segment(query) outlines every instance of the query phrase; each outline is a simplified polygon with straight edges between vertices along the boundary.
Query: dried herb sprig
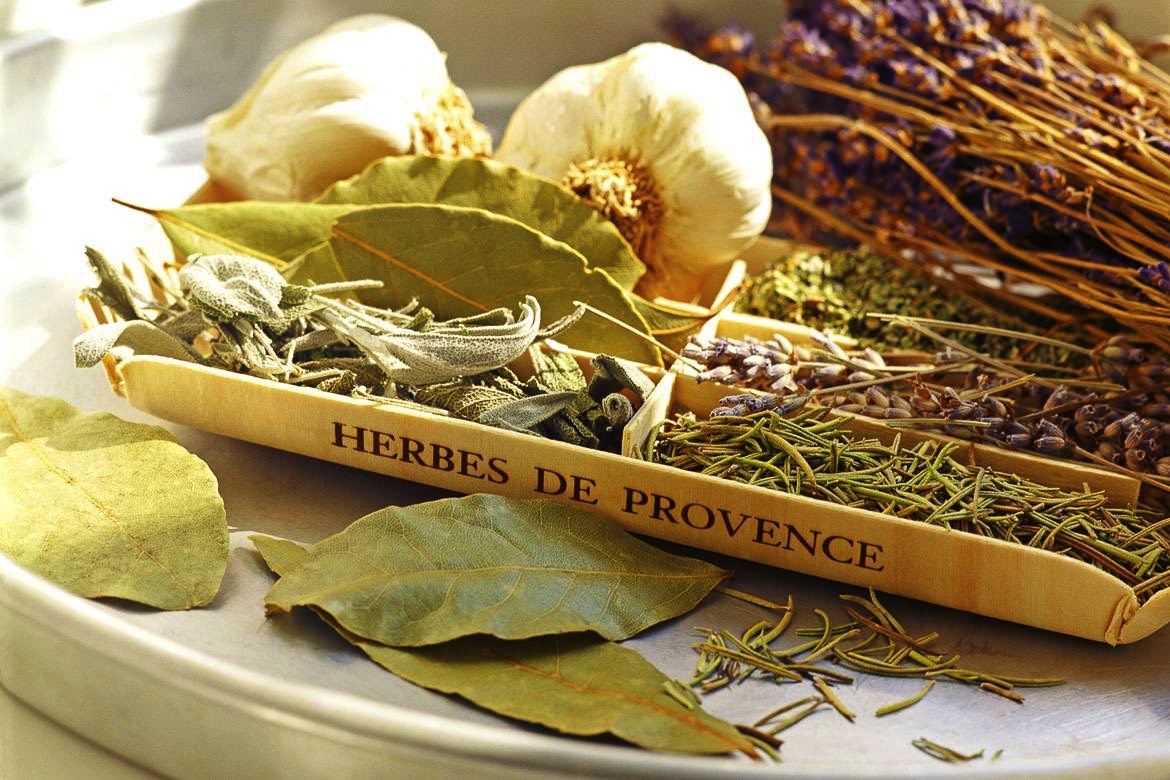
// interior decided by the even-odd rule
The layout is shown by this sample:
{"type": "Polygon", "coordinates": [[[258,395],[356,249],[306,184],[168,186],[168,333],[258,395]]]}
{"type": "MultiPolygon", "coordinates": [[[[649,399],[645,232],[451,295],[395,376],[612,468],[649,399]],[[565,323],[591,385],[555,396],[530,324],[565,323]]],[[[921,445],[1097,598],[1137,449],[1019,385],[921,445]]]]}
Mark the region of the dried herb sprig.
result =
{"type": "Polygon", "coordinates": [[[1102,493],[1070,493],[989,468],[971,468],[951,457],[957,445],[925,441],[909,448],[856,437],[847,430],[848,418],[831,416],[824,408],[804,411],[789,419],[771,409],[743,416],[724,416],[701,421],[688,413],[667,421],[658,433],[650,459],[678,468],[763,487],[1017,543],[1072,557],[1103,569],[1132,587],[1141,602],[1170,583],[1170,544],[1151,512],[1110,506],[1102,493]]]}
{"type": "MultiPolygon", "coordinates": [[[[1170,169],[1170,79],[1101,21],[1075,27],[1031,2],[976,0],[803,0],[790,4],[788,18],[764,46],[737,26],[709,34],[692,21],[675,19],[669,25],[680,44],[736,73],[754,98],[761,123],[771,133],[776,167],[773,191],[790,232],[824,231],[866,243],[896,259],[907,249],[919,264],[939,268],[970,261],[1059,292],[1058,309],[1082,306],[1105,313],[1165,347],[1170,341],[1170,215],[1166,171],[1170,169]]],[[[1007,290],[1005,296],[1022,306],[1043,308],[1045,304],[1007,290]]]]}
{"type": "Polygon", "coordinates": [[[537,434],[584,446],[617,450],[623,428],[653,385],[634,364],[604,355],[594,357],[594,377],[589,383],[570,354],[546,354],[536,344],[572,326],[584,313],[584,307],[553,323],[542,324],[540,303],[530,296],[520,303],[518,315],[503,307],[468,317],[440,321],[414,301],[399,309],[385,309],[331,296],[382,285],[375,281],[356,281],[308,287],[290,283],[268,264],[243,256],[194,256],[178,271],[176,284],[142,257],[145,272],[169,300],[165,305],[147,300],[99,253],[90,249],[89,258],[99,278],[99,287],[85,293],[115,311],[124,321],[101,326],[82,335],[75,344],[78,365],[92,365],[117,346],[204,363],[211,366],[329,392],[393,404],[421,405],[482,423],[537,434]],[[523,381],[506,366],[526,354],[535,373],[523,381]]]}
{"type": "Polygon", "coordinates": [[[840,596],[851,621],[835,624],[823,610],[814,610],[820,626],[795,629],[795,635],[811,639],[781,648],[772,646],[784,636],[795,614],[791,595],[775,623],[765,619],[754,623],[739,636],[725,629],[696,628],[706,638],[693,647],[699,653],[690,685],[706,694],[755,676],[783,684],[811,682],[817,693],[785,703],[758,719],[751,727],[773,736],[792,727],[827,706],[852,722],[856,717],[832,687],[853,683],[854,677],[825,665],[828,661],[856,673],[876,676],[924,679],[925,685],[915,696],[877,708],[874,717],[887,716],[919,703],[939,681],[968,685],[1018,701],[1024,700],[1013,688],[1055,686],[1065,681],[1054,678],[1027,678],[981,672],[958,667],[960,656],[927,649],[940,637],[936,631],[915,638],[870,589],[868,597],[846,594],[840,596]]]}

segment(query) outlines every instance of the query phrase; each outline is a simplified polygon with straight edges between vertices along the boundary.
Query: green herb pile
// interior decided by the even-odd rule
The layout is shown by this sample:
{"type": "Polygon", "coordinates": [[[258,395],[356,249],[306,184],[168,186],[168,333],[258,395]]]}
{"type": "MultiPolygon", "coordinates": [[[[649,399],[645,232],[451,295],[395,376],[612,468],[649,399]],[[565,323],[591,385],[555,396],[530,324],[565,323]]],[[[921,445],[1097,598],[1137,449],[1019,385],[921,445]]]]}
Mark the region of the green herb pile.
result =
{"type": "MultiPolygon", "coordinates": [[[[869,314],[878,313],[950,321],[1001,328],[1027,327],[1025,322],[1005,316],[987,302],[955,291],[952,286],[931,278],[925,271],[905,268],[866,247],[822,251],[800,250],[778,259],[759,275],[750,278],[736,303],[737,311],[799,324],[853,338],[880,351],[912,350],[933,352],[937,346],[917,331],[891,328],[869,314]]],[[[1020,357],[1023,344],[997,339],[971,330],[956,333],[953,338],[963,345],[1002,358],[1020,357]]],[[[1056,358],[1066,363],[1071,355],[1041,349],[1046,358],[1056,358]]]]}

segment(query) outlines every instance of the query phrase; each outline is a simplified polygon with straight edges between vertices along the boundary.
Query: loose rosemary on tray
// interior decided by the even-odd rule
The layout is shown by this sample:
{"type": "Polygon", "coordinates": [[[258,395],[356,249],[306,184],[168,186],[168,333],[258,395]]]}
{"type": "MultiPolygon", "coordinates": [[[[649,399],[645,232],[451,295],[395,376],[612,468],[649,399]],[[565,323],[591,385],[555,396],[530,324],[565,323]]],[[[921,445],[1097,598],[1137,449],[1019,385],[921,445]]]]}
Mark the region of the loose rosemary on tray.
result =
{"type": "MultiPolygon", "coordinates": [[[[1022,705],[1026,699],[1017,689],[1057,686],[1065,682],[1059,678],[1031,678],[960,667],[960,655],[936,648],[940,635],[936,630],[919,635],[909,632],[871,588],[867,597],[850,594],[839,595],[849,620],[836,624],[824,610],[814,609],[818,624],[794,629],[795,640],[785,640],[796,613],[791,594],[784,605],[722,586],[719,591],[773,611],[777,617],[756,621],[740,634],[728,630],[700,627],[694,630],[704,638],[692,646],[698,656],[689,686],[677,680],[663,686],[674,699],[691,707],[701,704],[701,694],[709,695],[753,678],[778,684],[783,691],[787,685],[807,683],[814,689],[807,696],[791,699],[758,718],[750,727],[752,735],[773,739],[818,712],[832,710],[852,723],[860,716],[849,706],[848,695],[836,691],[853,685],[859,675],[923,680],[923,684],[914,695],[879,706],[872,715],[879,719],[906,710],[923,700],[939,683],[971,686],[1022,705]]],[[[983,753],[964,755],[923,738],[912,744],[935,758],[947,761],[965,761],[980,757],[983,753]]]]}

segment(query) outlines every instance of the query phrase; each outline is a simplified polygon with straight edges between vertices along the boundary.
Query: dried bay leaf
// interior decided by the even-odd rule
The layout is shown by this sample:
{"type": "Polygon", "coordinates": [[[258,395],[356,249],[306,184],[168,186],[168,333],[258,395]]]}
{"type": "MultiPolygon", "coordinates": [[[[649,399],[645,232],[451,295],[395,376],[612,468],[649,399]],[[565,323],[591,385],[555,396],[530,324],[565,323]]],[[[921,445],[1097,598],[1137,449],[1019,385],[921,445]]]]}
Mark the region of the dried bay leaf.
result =
{"type": "Polygon", "coordinates": [[[604,519],[582,509],[547,500],[522,500],[489,495],[472,495],[405,507],[387,507],[364,517],[340,533],[313,546],[307,559],[274,586],[265,600],[270,609],[288,611],[297,606],[313,606],[330,614],[347,630],[366,639],[393,646],[429,645],[480,632],[507,639],[589,630],[611,640],[629,637],[652,625],[689,611],[727,575],[725,571],[699,560],[672,555],[644,543],[604,519]]]}
{"type": "MultiPolygon", "coordinates": [[[[583,257],[572,248],[514,220],[480,209],[428,204],[395,204],[361,209],[338,218],[328,248],[320,247],[310,252],[289,278],[298,283],[372,279],[384,282],[384,288],[359,292],[361,300],[377,306],[399,305],[413,296],[442,319],[471,315],[499,307],[511,307],[526,294],[537,297],[550,320],[568,315],[576,309],[573,300],[581,300],[611,315],[637,331],[648,335],[648,328],[628,294],[603,270],[590,268],[583,257]]],[[[653,366],[663,364],[657,347],[626,329],[597,317],[587,317],[559,337],[566,344],[587,351],[612,353],[653,366]]]]}
{"type": "Polygon", "coordinates": [[[353,642],[384,669],[417,685],[461,697],[494,712],[528,722],[534,722],[563,733],[584,736],[610,734],[638,746],[652,750],[716,755],[739,750],[754,756],[752,745],[730,724],[698,708],[688,709],[663,691],[668,677],[635,651],[590,635],[573,634],[508,641],[478,635],[426,648],[398,649],[359,640],[353,642]]]}
{"type": "MultiPolygon", "coordinates": [[[[538,298],[552,320],[571,314],[574,298],[585,301],[649,336],[649,329],[633,298],[602,269],[591,268],[579,252],[513,219],[476,209],[424,204],[399,204],[377,207],[357,207],[347,204],[242,202],[188,206],[167,210],[139,209],[156,216],[180,255],[242,254],[262,260],[281,270],[290,281],[303,284],[372,279],[387,283],[383,291],[365,291],[357,297],[376,306],[399,306],[415,296],[442,318],[470,315],[499,307],[511,308],[528,293],[538,298]],[[334,223],[347,222],[342,237],[334,223]]],[[[590,317],[561,340],[588,351],[605,351],[653,365],[662,365],[661,353],[652,344],[612,324],[590,317]]]]}
{"type": "Polygon", "coordinates": [[[584,256],[591,267],[603,269],[624,289],[631,290],[646,269],[614,225],[570,191],[557,183],[510,165],[491,160],[421,156],[395,156],[376,161],[360,174],[331,186],[314,202],[332,204],[433,203],[484,209],[513,219],[570,246],[584,256]]]}
{"type": "MultiPolygon", "coordinates": [[[[488,710],[568,734],[586,736],[609,734],[646,749],[714,755],[738,750],[755,756],[752,745],[730,724],[712,716],[700,708],[688,709],[663,691],[669,678],[635,651],[588,634],[559,635],[507,641],[478,635],[423,648],[394,648],[363,640],[339,626],[328,614],[317,613],[342,636],[386,670],[417,685],[464,698],[488,710]]],[[[283,577],[305,562],[309,551],[294,542],[258,535],[249,537],[270,569],[283,577]]]]}
{"type": "Polygon", "coordinates": [[[126,422],[106,413],[85,414],[61,400],[0,388],[0,550],[22,565],[75,592],[88,597],[118,597],[165,609],[185,609],[205,605],[216,596],[227,564],[228,538],[224,507],[214,475],[203,462],[185,450],[162,428],[126,422]]]}
{"type": "Polygon", "coordinates": [[[308,551],[306,547],[293,541],[261,534],[252,534],[248,537],[271,571],[279,576],[283,576],[300,563],[307,557],[308,551]]]}
{"type": "Polygon", "coordinates": [[[353,210],[354,206],[252,201],[239,201],[234,203],[191,205],[165,210],[148,209],[124,203],[128,207],[148,213],[157,219],[179,255],[185,258],[193,254],[218,255],[244,255],[263,260],[280,270],[329,236],[331,226],[339,216],[353,210]]]}
{"type": "Polygon", "coordinates": [[[714,313],[708,314],[689,314],[637,296],[633,296],[635,307],[648,326],[650,334],[659,342],[672,349],[681,350],[689,340],[690,336],[696,334],[714,313]]]}

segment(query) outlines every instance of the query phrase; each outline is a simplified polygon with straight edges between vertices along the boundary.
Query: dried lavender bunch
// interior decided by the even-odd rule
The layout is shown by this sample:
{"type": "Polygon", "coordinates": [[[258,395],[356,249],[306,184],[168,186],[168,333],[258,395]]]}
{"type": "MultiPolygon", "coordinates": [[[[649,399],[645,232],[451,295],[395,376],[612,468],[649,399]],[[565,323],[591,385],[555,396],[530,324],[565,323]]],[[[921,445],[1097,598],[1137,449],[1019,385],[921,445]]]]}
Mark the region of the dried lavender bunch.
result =
{"type": "Polygon", "coordinates": [[[776,164],[774,191],[788,230],[798,235],[821,231],[868,243],[887,254],[909,249],[926,266],[949,266],[954,260],[971,261],[1056,290],[1064,298],[1057,306],[1014,295],[1018,305],[1050,315],[1080,305],[1101,311],[1166,346],[1170,321],[1170,188],[1165,173],[1170,163],[1170,77],[1139,56],[1117,33],[1100,23],[1076,27],[1023,0],[798,0],[789,4],[790,17],[764,46],[734,27],[708,34],[691,21],[667,23],[681,44],[736,73],[757,102],[757,113],[772,139],[776,164]]]}
{"type": "Polygon", "coordinates": [[[950,456],[957,445],[926,442],[907,448],[855,437],[845,428],[846,418],[830,419],[825,408],[788,417],[771,410],[745,416],[700,420],[689,414],[670,419],[658,433],[650,456],[653,461],[708,475],[901,517],[1044,549],[1085,561],[1114,575],[1133,588],[1141,601],[1170,584],[1170,541],[1155,523],[1156,514],[1125,508],[1110,507],[1100,493],[1069,493],[987,468],[972,469],[950,456]]]}
{"type": "MultiPolygon", "coordinates": [[[[864,246],[854,248],[818,251],[802,249],[780,258],[760,274],[749,278],[736,304],[737,310],[759,316],[802,324],[816,329],[847,335],[881,351],[935,349],[930,339],[916,331],[890,328],[882,322],[866,315],[873,311],[1004,328],[1027,328],[1029,323],[1001,314],[986,302],[946,288],[942,280],[930,278],[919,270],[905,268],[864,246]]],[[[1076,359],[1071,353],[1026,345],[1021,342],[994,338],[976,331],[960,331],[953,338],[964,345],[1003,358],[1017,358],[1027,349],[1030,359],[1063,363],[1076,359]]]]}

